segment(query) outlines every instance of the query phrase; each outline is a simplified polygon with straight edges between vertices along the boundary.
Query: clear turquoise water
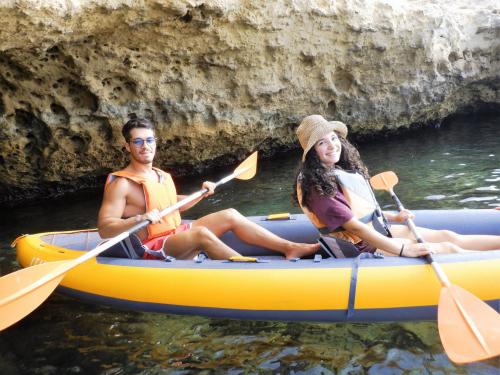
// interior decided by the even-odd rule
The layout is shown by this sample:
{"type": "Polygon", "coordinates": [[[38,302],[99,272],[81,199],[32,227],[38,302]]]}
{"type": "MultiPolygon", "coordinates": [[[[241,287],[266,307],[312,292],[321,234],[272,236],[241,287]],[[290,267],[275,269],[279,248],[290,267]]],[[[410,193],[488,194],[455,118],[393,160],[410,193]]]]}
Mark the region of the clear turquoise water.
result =
{"type": "MultiPolygon", "coordinates": [[[[0,333],[0,374],[158,374],[162,373],[185,374],[194,372],[239,374],[244,373],[381,374],[497,374],[500,370],[499,359],[460,367],[449,362],[441,347],[435,322],[370,324],[331,324],[243,321],[120,311],[101,306],[88,305],[59,295],[52,295],[40,308],[16,325],[0,333]]],[[[439,129],[430,129],[408,132],[360,144],[360,151],[372,174],[393,169],[401,179],[395,190],[408,208],[486,208],[500,205],[500,115],[463,115],[449,121],[439,129]]],[[[290,204],[291,181],[300,153],[293,152],[260,163],[258,175],[248,182],[235,181],[227,184],[213,196],[190,210],[186,217],[193,218],[227,207],[235,207],[246,215],[263,214],[286,211],[300,212],[290,204]]],[[[93,227],[100,202],[100,192],[88,192],[79,196],[15,209],[3,210],[0,214],[0,273],[5,274],[17,269],[14,252],[8,245],[19,234],[45,231],[93,227]]],[[[198,189],[204,179],[215,180],[227,174],[228,170],[188,180],[178,181],[181,192],[189,193],[198,189]]],[[[389,199],[382,194],[378,197],[385,208],[394,208],[389,199]]]]}

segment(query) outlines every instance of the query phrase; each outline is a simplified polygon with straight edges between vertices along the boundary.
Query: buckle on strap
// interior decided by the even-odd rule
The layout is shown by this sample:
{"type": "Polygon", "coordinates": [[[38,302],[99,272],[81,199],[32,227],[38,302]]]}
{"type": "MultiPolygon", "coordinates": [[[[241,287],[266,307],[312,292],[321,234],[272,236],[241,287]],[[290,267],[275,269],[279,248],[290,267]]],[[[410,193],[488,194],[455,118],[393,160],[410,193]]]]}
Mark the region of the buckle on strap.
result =
{"type": "Polygon", "coordinates": [[[166,262],[173,262],[177,259],[175,257],[167,255],[164,260],[166,262]]]}
{"type": "Polygon", "coordinates": [[[202,251],[198,253],[193,259],[196,263],[201,263],[205,261],[207,259],[209,259],[207,254],[204,252],[202,251]]]}

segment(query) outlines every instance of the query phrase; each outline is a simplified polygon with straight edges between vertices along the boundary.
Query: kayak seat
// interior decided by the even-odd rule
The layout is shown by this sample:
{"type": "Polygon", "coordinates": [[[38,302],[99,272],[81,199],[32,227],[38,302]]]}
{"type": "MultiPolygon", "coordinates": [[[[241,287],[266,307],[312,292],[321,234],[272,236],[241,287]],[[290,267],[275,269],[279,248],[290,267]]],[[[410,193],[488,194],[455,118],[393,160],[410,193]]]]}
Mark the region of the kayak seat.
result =
{"type": "Polygon", "coordinates": [[[147,249],[142,244],[138,236],[134,234],[130,234],[128,237],[101,253],[100,256],[105,257],[123,258],[134,259],[142,259],[147,249]]]}

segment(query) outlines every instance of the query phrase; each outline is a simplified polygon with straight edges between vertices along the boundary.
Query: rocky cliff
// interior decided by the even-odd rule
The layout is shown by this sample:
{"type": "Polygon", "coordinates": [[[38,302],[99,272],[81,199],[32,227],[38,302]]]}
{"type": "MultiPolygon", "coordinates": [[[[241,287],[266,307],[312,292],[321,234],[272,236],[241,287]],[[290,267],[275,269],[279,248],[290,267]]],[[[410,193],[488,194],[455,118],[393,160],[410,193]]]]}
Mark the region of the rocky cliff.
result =
{"type": "Polygon", "coordinates": [[[294,145],[294,130],[304,115],[315,113],[346,122],[354,133],[362,134],[440,120],[460,108],[485,103],[500,104],[500,5],[497,0],[422,0],[308,1],[302,0],[132,1],[110,0],[2,0],[0,7],[0,201],[4,202],[95,184],[97,178],[125,164],[120,128],[130,112],[153,119],[157,125],[159,139],[157,165],[181,173],[214,163],[241,157],[254,149],[269,151],[294,145]]]}

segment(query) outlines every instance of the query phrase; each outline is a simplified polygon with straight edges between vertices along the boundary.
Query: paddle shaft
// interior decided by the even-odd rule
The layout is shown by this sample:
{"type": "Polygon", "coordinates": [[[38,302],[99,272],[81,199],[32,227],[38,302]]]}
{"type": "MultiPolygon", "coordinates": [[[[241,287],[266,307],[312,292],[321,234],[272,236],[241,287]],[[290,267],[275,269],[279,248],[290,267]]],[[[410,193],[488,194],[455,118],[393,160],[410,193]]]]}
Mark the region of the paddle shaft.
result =
{"type": "MultiPolygon", "coordinates": [[[[82,256],[70,261],[51,273],[46,275],[35,282],[0,301],[0,306],[2,306],[13,301],[34,290],[67,272],[71,269],[96,256],[128,237],[131,234],[151,224],[151,220],[144,220],[125,231],[93,249],[82,256]]],[[[181,207],[199,198],[209,191],[205,188],[188,196],[175,204],[164,209],[159,213],[161,217],[165,216],[175,211],[181,207]]],[[[252,167],[245,167],[223,178],[214,184],[217,187],[229,181],[250,169],[252,167]]]]}
{"type": "MultiPolygon", "coordinates": [[[[441,283],[445,286],[450,286],[451,283],[439,264],[433,258],[432,254],[425,255],[426,260],[430,263],[437,275],[441,283]]],[[[410,229],[415,237],[418,243],[424,244],[424,241],[418,232],[417,228],[413,220],[409,218],[407,220],[407,224],[410,229]]],[[[389,191],[390,194],[397,206],[399,211],[401,211],[405,209],[402,203],[394,192],[392,188],[390,188],[389,191]]]]}

